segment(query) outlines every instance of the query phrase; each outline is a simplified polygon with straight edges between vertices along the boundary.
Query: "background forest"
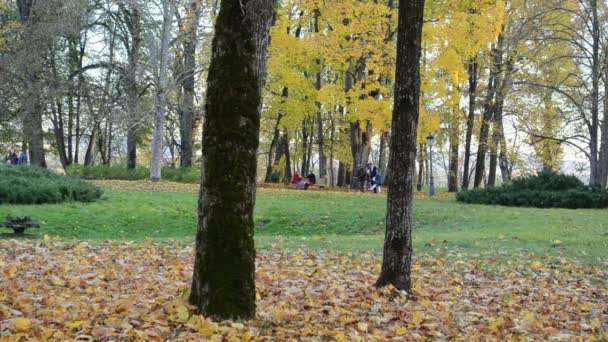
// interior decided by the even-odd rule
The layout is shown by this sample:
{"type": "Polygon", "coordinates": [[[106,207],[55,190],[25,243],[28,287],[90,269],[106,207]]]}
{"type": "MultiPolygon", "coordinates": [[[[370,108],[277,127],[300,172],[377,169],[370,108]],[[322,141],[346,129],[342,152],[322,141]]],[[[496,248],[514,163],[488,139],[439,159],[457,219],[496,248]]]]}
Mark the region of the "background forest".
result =
{"type": "MultiPolygon", "coordinates": [[[[10,148],[27,150],[33,164],[68,170],[96,165],[145,170],[154,179],[163,178],[163,167],[187,168],[199,166],[206,79],[218,1],[198,0],[44,0],[2,0],[0,4],[0,152],[6,154],[10,148]]],[[[520,175],[543,169],[575,173],[589,184],[607,186],[608,170],[608,4],[602,0],[439,0],[426,2],[423,42],[421,115],[418,136],[418,183],[421,188],[428,181],[427,135],[435,135],[435,162],[441,182],[451,191],[500,184],[520,175]]],[[[371,161],[389,176],[388,157],[396,47],[397,11],[395,1],[349,0],[340,1],[284,0],[277,4],[264,99],[258,177],[265,182],[289,182],[295,172],[304,175],[313,172],[330,185],[348,186],[358,168],[371,161]]]]}

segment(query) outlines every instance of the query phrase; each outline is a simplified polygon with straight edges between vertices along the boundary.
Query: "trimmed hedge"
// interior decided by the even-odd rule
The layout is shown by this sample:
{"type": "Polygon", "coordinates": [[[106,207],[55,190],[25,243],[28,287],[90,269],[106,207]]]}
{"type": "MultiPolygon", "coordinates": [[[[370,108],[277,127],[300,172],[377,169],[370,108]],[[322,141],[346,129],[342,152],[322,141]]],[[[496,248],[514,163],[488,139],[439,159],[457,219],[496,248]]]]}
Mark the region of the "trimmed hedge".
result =
{"type": "Polygon", "coordinates": [[[16,166],[0,165],[0,204],[8,203],[11,204],[33,204],[60,203],[68,201],[88,202],[92,202],[100,198],[104,192],[101,189],[91,184],[85,182],[75,177],[63,176],[48,170],[36,167],[28,166],[16,166]]]}
{"type": "MultiPolygon", "coordinates": [[[[75,165],[69,167],[67,171],[68,175],[77,176],[86,179],[104,179],[127,180],[145,180],[150,178],[150,172],[148,168],[140,167],[130,170],[123,166],[89,166],[75,165]]],[[[185,169],[179,168],[162,168],[162,179],[182,183],[199,183],[201,175],[200,169],[196,168],[189,168],[185,169]]]]}
{"type": "Polygon", "coordinates": [[[548,171],[543,171],[537,175],[518,178],[501,187],[483,188],[460,192],[456,197],[458,201],[466,203],[526,207],[549,208],[567,208],[571,209],[590,208],[608,208],[608,191],[597,188],[585,186],[576,176],[559,174],[548,171]]]}

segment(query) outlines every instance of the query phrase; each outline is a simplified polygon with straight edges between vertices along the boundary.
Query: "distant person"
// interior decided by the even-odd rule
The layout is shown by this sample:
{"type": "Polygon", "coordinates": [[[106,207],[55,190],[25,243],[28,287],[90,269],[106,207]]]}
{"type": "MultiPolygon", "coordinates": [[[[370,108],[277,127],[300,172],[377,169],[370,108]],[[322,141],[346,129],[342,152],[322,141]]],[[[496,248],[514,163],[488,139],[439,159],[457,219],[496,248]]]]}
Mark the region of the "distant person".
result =
{"type": "Polygon", "coordinates": [[[299,190],[307,190],[308,186],[308,182],[305,181],[305,179],[300,178],[298,182],[296,183],[298,191],[299,190]]]}
{"type": "Polygon", "coordinates": [[[10,150],[8,155],[6,158],[6,162],[12,165],[17,165],[19,157],[18,156],[15,152],[14,150],[10,150]]]}
{"type": "Polygon", "coordinates": [[[27,165],[28,163],[28,157],[26,152],[24,150],[20,155],[18,159],[18,164],[21,165],[27,165]]]}
{"type": "Polygon", "coordinates": [[[309,185],[313,185],[316,184],[316,177],[314,173],[310,173],[307,177],[308,179],[308,183],[309,185]]]}
{"type": "Polygon", "coordinates": [[[383,182],[383,178],[381,173],[378,171],[377,170],[374,177],[372,180],[372,187],[369,189],[375,193],[381,193],[381,187],[383,182]]]}
{"type": "Polygon", "coordinates": [[[295,173],[293,177],[292,183],[297,185],[302,179],[299,175],[298,173],[295,173]]]}

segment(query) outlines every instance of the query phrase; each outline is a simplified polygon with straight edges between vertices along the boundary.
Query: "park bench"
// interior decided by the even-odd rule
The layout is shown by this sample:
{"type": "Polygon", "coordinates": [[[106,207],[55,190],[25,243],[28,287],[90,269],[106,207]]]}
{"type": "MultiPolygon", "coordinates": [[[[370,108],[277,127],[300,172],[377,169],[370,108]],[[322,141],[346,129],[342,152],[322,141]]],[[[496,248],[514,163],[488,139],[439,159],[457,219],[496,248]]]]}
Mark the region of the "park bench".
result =
{"type": "Polygon", "coordinates": [[[12,229],[16,235],[22,235],[26,229],[33,228],[40,228],[39,224],[34,224],[31,219],[31,217],[14,217],[8,216],[5,223],[0,223],[0,228],[12,229]]]}

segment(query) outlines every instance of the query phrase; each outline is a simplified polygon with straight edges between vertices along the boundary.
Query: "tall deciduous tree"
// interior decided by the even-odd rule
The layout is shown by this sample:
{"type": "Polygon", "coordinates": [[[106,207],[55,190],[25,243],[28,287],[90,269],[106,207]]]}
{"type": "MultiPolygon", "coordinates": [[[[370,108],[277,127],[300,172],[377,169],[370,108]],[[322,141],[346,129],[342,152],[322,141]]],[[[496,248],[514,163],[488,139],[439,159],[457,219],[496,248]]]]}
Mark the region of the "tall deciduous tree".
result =
{"type": "Polygon", "coordinates": [[[25,57],[30,61],[22,64],[25,70],[24,83],[26,92],[23,97],[25,116],[25,124],[31,133],[30,146],[30,159],[32,164],[42,167],[46,167],[44,148],[42,120],[42,110],[41,97],[40,76],[42,65],[40,51],[36,51],[35,34],[35,20],[36,22],[35,3],[31,0],[18,0],[17,3],[21,22],[24,27],[23,34],[23,45],[26,50],[25,57]]]}
{"type": "Polygon", "coordinates": [[[169,48],[171,37],[173,20],[176,8],[176,4],[175,0],[163,0],[162,4],[163,12],[163,19],[158,46],[151,37],[149,42],[154,60],[154,75],[156,86],[154,128],[152,144],[152,157],[150,169],[150,178],[153,180],[160,180],[161,174],[164,141],[165,125],[165,118],[166,112],[168,87],[167,76],[169,64],[169,48]]]}
{"type": "Polygon", "coordinates": [[[223,0],[216,23],[216,34],[213,42],[211,63],[208,78],[208,86],[203,135],[203,154],[201,188],[199,202],[199,222],[196,240],[196,253],[190,302],[198,307],[203,315],[225,319],[247,319],[255,316],[255,262],[253,210],[255,203],[255,197],[262,89],[265,78],[269,32],[273,16],[274,0],[223,0]]]}
{"type": "Polygon", "coordinates": [[[413,200],[416,154],[417,132],[420,98],[420,65],[424,4],[424,0],[400,0],[397,51],[397,66],[395,88],[395,101],[393,113],[389,166],[391,173],[388,184],[388,191],[386,225],[386,233],[381,274],[375,286],[382,287],[390,284],[401,290],[411,291],[412,226],[413,200]]]}

